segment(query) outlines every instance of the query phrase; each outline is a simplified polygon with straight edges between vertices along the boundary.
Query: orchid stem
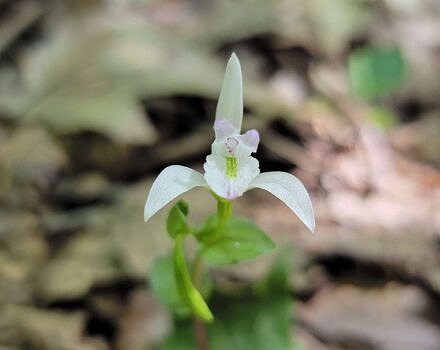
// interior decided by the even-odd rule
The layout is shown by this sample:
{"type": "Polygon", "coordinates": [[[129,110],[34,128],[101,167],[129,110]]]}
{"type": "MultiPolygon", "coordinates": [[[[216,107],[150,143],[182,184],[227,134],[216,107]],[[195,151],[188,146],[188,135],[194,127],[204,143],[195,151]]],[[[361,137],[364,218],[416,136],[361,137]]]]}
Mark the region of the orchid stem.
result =
{"type": "MultiPolygon", "coordinates": [[[[217,200],[217,217],[218,221],[217,232],[219,232],[223,230],[228,220],[231,215],[233,206],[231,201],[221,198],[214,194],[214,195],[217,200]]],[[[198,350],[209,350],[209,343],[206,325],[200,318],[194,317],[194,329],[196,344],[198,350]]],[[[197,290],[200,287],[202,279],[202,275],[203,257],[201,251],[197,253],[197,254],[193,263],[192,270],[192,277],[194,286],[197,290]]]]}
{"type": "Polygon", "coordinates": [[[225,228],[224,227],[228,220],[232,212],[232,210],[233,206],[232,201],[224,200],[226,199],[217,198],[217,209],[218,225],[219,229],[225,228]]]}
{"type": "MultiPolygon", "coordinates": [[[[193,321],[194,319],[194,331],[196,344],[198,350],[209,350],[209,344],[207,332],[206,325],[202,320],[195,316],[194,315],[193,321]]],[[[199,252],[196,256],[194,261],[192,270],[193,278],[193,282],[196,289],[198,289],[201,283],[202,275],[202,271],[203,261],[202,254],[199,252]]]]}

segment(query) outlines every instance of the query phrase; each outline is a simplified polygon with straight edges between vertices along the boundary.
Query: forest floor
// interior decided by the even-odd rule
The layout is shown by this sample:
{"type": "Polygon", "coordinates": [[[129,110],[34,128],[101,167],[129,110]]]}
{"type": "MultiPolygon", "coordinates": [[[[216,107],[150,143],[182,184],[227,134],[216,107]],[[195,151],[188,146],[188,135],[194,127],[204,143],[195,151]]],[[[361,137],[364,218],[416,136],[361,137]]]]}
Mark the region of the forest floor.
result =
{"type": "MultiPolygon", "coordinates": [[[[147,281],[153,259],[168,253],[171,246],[164,228],[164,211],[145,224],[141,213],[148,189],[159,170],[170,164],[184,164],[200,170],[212,142],[215,105],[227,57],[235,50],[242,62],[245,92],[245,128],[258,128],[262,141],[256,156],[262,171],[274,170],[289,171],[300,178],[310,192],[316,212],[317,232],[312,236],[283,204],[264,192],[252,191],[235,203],[236,212],[255,221],[280,247],[289,246],[292,259],[288,283],[292,309],[291,333],[299,349],[326,350],[436,350],[440,349],[440,7],[433,2],[412,0],[352,1],[229,1],[62,1],[0,0],[0,349],[88,350],[95,349],[139,350],[157,347],[171,330],[171,317],[152,294],[147,281]],[[405,61],[405,80],[390,94],[369,99],[352,96],[347,63],[355,51],[378,48],[398,48],[405,61]]],[[[276,253],[263,259],[226,268],[213,268],[219,294],[226,295],[257,283],[266,275],[276,253]]],[[[196,222],[212,212],[216,202],[200,189],[184,196],[191,205],[191,218],[196,222]]]]}

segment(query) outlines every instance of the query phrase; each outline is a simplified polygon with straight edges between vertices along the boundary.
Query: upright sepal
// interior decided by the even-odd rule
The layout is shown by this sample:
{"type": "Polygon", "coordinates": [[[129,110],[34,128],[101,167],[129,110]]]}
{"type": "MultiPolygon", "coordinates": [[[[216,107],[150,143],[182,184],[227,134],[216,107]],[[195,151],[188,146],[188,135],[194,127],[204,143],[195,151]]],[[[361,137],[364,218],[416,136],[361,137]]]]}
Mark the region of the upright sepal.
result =
{"type": "Polygon", "coordinates": [[[233,126],[239,130],[241,130],[243,111],[243,99],[242,76],[240,63],[235,53],[233,53],[228,61],[216,111],[216,120],[225,119],[229,121],[233,126]]]}

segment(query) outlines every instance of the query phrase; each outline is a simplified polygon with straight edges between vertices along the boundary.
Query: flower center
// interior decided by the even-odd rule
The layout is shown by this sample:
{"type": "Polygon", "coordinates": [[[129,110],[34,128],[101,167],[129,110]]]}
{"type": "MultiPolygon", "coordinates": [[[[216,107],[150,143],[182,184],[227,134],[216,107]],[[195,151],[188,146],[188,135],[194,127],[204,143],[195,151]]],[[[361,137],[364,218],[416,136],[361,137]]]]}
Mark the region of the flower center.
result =
{"type": "Polygon", "coordinates": [[[233,137],[228,137],[226,140],[225,145],[229,154],[232,156],[234,156],[234,151],[236,147],[237,147],[239,143],[237,139],[233,137]]]}
{"type": "Polygon", "coordinates": [[[237,159],[234,157],[226,157],[226,175],[231,178],[233,178],[237,176],[237,159]]]}

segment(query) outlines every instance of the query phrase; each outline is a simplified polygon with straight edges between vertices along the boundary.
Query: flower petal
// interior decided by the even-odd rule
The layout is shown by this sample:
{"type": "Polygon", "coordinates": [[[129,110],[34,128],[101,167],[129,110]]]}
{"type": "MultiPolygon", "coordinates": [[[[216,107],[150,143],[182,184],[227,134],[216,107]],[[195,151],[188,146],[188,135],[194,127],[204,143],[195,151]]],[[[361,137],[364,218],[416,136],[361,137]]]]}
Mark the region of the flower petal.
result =
{"type": "Polygon", "coordinates": [[[217,119],[214,124],[215,138],[211,148],[212,154],[219,155],[226,157],[235,157],[239,158],[248,157],[253,153],[256,152],[259,142],[259,134],[257,130],[253,129],[249,130],[244,134],[240,135],[238,130],[226,119],[217,119]]]}
{"type": "Polygon", "coordinates": [[[239,130],[241,130],[242,119],[243,115],[243,103],[242,80],[242,76],[240,63],[234,52],[228,61],[222,86],[216,110],[216,119],[226,119],[235,127],[239,130]]]}
{"type": "Polygon", "coordinates": [[[239,134],[240,130],[238,129],[227,120],[225,119],[216,119],[214,124],[215,138],[217,140],[223,140],[230,136],[236,135],[239,134]]]}
{"type": "Polygon", "coordinates": [[[308,194],[302,182],[296,177],[288,173],[274,171],[276,172],[268,172],[260,174],[257,178],[254,179],[250,186],[252,188],[258,188],[263,189],[271,193],[286,204],[299,218],[313,233],[315,226],[315,222],[312,204],[308,194]]]}
{"type": "Polygon", "coordinates": [[[227,167],[226,158],[222,156],[213,154],[206,157],[206,161],[204,165],[205,172],[204,176],[210,188],[218,195],[224,198],[231,200],[240,196],[248,189],[250,184],[254,178],[258,176],[259,172],[259,164],[258,160],[252,157],[236,158],[237,166],[237,174],[233,177],[227,176],[227,167]]]}
{"type": "Polygon", "coordinates": [[[248,130],[245,134],[239,136],[239,141],[245,144],[249,148],[252,153],[256,153],[258,146],[260,140],[258,131],[255,129],[250,129],[252,130],[248,130]]]}
{"type": "Polygon", "coordinates": [[[158,176],[155,180],[150,190],[144,209],[144,221],[149,220],[155,213],[166,205],[171,201],[180,195],[195,187],[202,186],[206,186],[206,182],[203,176],[199,172],[187,167],[177,165],[173,165],[165,168],[158,176]]]}

